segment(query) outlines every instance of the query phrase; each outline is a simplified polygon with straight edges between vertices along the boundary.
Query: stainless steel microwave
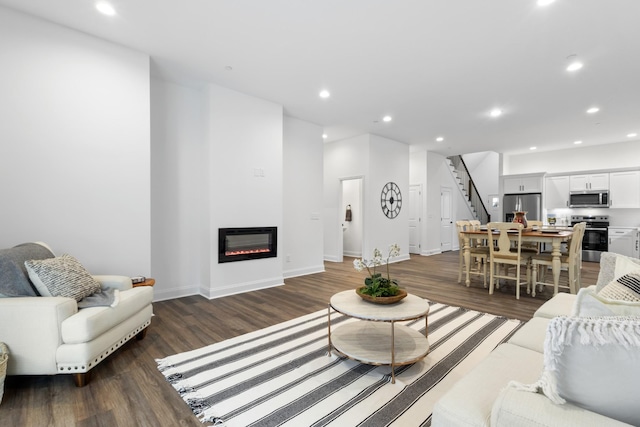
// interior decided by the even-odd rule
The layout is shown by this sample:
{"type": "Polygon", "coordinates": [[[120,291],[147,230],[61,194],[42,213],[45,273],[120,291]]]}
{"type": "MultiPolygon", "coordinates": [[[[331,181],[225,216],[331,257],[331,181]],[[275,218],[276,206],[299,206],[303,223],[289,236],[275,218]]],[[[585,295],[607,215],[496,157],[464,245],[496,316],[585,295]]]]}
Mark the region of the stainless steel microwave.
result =
{"type": "Polygon", "coordinates": [[[570,192],[569,203],[569,207],[576,208],[582,207],[597,208],[609,208],[609,191],[605,190],[598,191],[594,190],[588,191],[576,191],[570,192]]]}

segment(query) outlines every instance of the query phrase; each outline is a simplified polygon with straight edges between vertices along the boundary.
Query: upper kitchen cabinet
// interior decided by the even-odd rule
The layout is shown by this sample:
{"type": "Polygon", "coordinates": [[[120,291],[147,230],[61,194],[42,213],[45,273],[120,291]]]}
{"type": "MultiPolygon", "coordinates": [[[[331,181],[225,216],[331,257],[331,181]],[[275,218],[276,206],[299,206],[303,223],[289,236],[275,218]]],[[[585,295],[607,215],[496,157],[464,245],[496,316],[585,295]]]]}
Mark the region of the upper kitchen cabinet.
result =
{"type": "Polygon", "coordinates": [[[610,172],[610,208],[640,208],[640,171],[624,171],[620,172],[610,172]]]}
{"type": "Polygon", "coordinates": [[[523,193],[541,193],[543,186],[543,174],[527,174],[525,175],[511,175],[503,177],[503,190],[504,194],[523,193]]]}
{"type": "Polygon", "coordinates": [[[609,173],[593,173],[595,174],[581,175],[574,175],[570,176],[570,191],[600,190],[609,190],[609,173]]]}
{"type": "Polygon", "coordinates": [[[565,208],[569,206],[570,178],[569,176],[554,176],[545,178],[545,209],[565,208]]]}

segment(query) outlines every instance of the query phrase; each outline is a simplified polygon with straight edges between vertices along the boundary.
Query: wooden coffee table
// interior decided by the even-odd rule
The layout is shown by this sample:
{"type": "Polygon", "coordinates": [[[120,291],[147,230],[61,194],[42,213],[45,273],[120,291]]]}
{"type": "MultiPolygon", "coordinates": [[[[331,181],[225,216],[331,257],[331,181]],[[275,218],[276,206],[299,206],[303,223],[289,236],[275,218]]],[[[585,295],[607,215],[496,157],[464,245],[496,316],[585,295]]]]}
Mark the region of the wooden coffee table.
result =
{"type": "Polygon", "coordinates": [[[428,301],[410,294],[397,303],[385,305],[376,304],[365,301],[356,294],[354,289],[333,295],[328,306],[328,336],[329,354],[333,351],[340,355],[362,363],[374,365],[390,365],[393,384],[395,381],[395,367],[414,363],[426,357],[429,351],[428,332],[428,321],[429,305],[428,301]],[[361,321],[351,322],[331,328],[331,315],[334,311],[361,321]],[[418,319],[425,318],[425,335],[399,322],[418,319]]]}
{"type": "Polygon", "coordinates": [[[154,286],[155,282],[155,279],[151,278],[146,278],[144,282],[143,282],[132,284],[132,287],[149,286],[154,286]]]}

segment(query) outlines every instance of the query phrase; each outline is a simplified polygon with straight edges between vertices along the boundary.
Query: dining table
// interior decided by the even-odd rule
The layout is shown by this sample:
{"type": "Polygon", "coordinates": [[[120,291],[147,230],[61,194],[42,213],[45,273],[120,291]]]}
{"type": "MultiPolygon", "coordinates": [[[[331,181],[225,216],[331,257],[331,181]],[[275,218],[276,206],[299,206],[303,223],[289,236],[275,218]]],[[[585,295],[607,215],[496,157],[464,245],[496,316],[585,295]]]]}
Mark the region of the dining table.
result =
{"type": "MultiPolygon", "coordinates": [[[[534,242],[544,244],[551,244],[552,250],[552,272],[555,289],[558,289],[561,267],[561,244],[571,239],[573,232],[571,228],[542,228],[537,230],[531,229],[526,229],[522,231],[521,238],[521,242],[534,242]]],[[[471,243],[473,239],[488,239],[488,232],[486,226],[481,226],[480,228],[462,231],[464,244],[463,249],[463,256],[465,264],[465,270],[466,278],[465,283],[468,288],[470,283],[471,252],[470,254],[471,243]]],[[[517,240],[517,232],[509,233],[510,240],[517,240]]],[[[497,240],[498,233],[494,233],[497,240]]]]}

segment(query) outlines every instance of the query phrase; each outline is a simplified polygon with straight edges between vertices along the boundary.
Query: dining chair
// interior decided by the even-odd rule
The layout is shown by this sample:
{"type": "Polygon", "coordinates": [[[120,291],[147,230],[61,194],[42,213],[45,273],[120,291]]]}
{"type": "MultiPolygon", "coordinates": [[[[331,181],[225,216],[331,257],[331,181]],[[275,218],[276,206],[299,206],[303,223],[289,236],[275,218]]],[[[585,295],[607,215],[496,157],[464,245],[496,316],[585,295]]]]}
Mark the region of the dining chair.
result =
{"type": "MultiPolygon", "coordinates": [[[[533,254],[537,254],[541,252],[541,246],[540,242],[522,242],[521,249],[522,253],[526,253],[528,255],[533,254]]],[[[535,220],[529,220],[527,223],[527,229],[531,229],[535,228],[538,229],[542,228],[543,221],[535,220]]]]}
{"type": "MultiPolygon", "coordinates": [[[[478,239],[470,238],[470,261],[469,272],[470,274],[481,275],[483,278],[483,284],[486,289],[487,286],[486,275],[486,271],[489,255],[489,251],[488,247],[479,244],[478,239]]],[[[459,272],[458,283],[462,282],[462,275],[465,270],[463,253],[464,241],[464,237],[463,232],[468,230],[479,229],[479,220],[476,228],[470,221],[464,220],[455,221],[458,233],[459,243],[459,272]]]]}
{"type": "Polygon", "coordinates": [[[521,223],[503,222],[492,222],[487,225],[488,241],[496,241],[495,245],[489,244],[490,262],[490,273],[489,294],[493,294],[494,288],[498,286],[499,279],[514,280],[516,285],[516,299],[520,299],[520,286],[526,285],[529,293],[529,256],[523,256],[521,251],[523,226],[521,223]],[[526,271],[526,281],[521,281],[521,269],[524,264],[526,271]],[[509,267],[515,267],[515,275],[509,275],[509,267]],[[500,274],[500,267],[503,267],[503,274],[500,274]],[[512,248],[512,242],[516,243],[512,248]]]}
{"type": "Polygon", "coordinates": [[[569,243],[569,252],[561,253],[560,260],[562,269],[566,269],[567,273],[567,285],[562,285],[544,282],[544,276],[549,266],[552,266],[553,260],[552,254],[548,253],[543,253],[531,256],[532,272],[532,296],[535,297],[537,287],[550,286],[554,287],[554,295],[556,295],[560,287],[568,289],[570,293],[576,294],[581,286],[581,262],[582,242],[586,226],[584,221],[573,226],[573,234],[569,243]],[[542,276],[539,282],[538,275],[542,276]]]}

